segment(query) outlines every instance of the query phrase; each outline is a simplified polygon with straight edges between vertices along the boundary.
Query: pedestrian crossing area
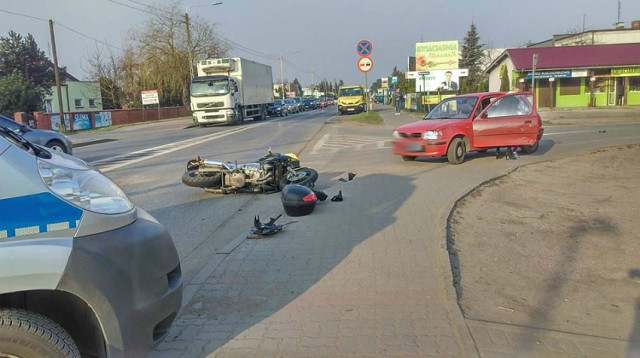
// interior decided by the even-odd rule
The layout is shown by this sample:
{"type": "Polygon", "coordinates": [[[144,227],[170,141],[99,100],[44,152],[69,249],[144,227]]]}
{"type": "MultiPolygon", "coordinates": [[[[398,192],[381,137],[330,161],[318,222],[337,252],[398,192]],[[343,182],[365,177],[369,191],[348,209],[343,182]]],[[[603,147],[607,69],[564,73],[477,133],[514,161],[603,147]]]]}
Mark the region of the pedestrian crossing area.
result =
{"type": "Polygon", "coordinates": [[[366,150],[387,149],[392,148],[392,139],[383,139],[379,137],[367,136],[341,135],[337,135],[325,134],[315,145],[310,152],[310,154],[314,154],[333,153],[344,150],[356,151],[361,150],[366,150]]]}

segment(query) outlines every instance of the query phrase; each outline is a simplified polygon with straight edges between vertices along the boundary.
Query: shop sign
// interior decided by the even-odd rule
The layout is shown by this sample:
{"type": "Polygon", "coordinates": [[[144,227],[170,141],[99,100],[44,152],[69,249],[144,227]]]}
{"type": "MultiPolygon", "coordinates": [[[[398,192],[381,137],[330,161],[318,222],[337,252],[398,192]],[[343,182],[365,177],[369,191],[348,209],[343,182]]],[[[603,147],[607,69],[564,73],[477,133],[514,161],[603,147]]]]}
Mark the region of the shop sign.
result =
{"type": "MultiPolygon", "coordinates": [[[[535,74],[536,79],[545,78],[568,78],[572,77],[572,70],[555,70],[551,71],[536,71],[535,74]]],[[[528,71],[526,77],[529,81],[532,77],[532,73],[528,71]]]]}
{"type": "Polygon", "coordinates": [[[588,77],[589,75],[589,74],[588,70],[584,69],[585,70],[572,70],[572,77],[576,78],[577,77],[588,77]]]}
{"type": "Polygon", "coordinates": [[[612,68],[611,70],[611,74],[612,76],[623,77],[636,76],[640,76],[640,67],[625,67],[623,68],[612,68]]]}

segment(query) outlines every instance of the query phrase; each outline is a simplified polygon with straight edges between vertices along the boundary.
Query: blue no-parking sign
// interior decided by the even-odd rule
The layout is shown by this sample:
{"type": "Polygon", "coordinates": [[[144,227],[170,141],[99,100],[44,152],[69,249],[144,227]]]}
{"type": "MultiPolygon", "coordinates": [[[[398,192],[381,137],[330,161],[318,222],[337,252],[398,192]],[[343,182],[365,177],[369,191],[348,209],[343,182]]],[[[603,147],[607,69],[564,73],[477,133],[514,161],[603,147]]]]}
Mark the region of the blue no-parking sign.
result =
{"type": "Polygon", "coordinates": [[[356,49],[358,54],[362,57],[370,56],[372,52],[373,48],[373,47],[370,41],[366,40],[362,40],[358,42],[356,49]]]}

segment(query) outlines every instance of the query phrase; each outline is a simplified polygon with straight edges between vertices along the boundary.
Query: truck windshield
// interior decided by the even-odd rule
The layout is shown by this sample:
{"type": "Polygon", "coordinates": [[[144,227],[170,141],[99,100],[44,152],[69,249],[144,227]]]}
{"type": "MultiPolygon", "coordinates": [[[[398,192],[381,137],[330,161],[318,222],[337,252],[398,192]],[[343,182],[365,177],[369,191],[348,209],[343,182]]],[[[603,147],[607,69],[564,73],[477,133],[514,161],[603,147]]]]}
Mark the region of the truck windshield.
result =
{"type": "Polygon", "coordinates": [[[446,99],[441,102],[423,118],[426,120],[439,119],[458,119],[469,118],[471,115],[478,99],[474,97],[458,97],[456,98],[446,99]]]}
{"type": "Polygon", "coordinates": [[[195,81],[191,83],[191,96],[195,97],[218,96],[225,95],[229,93],[229,82],[226,80],[209,80],[205,81],[195,81]]]}
{"type": "Polygon", "coordinates": [[[340,89],[339,96],[362,96],[362,92],[361,88],[342,88],[344,89],[340,89]]]}

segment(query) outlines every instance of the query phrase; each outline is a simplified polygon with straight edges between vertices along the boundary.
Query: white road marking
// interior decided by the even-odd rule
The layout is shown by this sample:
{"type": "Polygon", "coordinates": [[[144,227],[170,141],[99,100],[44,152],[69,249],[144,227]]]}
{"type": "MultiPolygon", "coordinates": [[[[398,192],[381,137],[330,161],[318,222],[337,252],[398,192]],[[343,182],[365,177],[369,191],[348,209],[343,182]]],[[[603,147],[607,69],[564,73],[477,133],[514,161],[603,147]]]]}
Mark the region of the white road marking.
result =
{"type": "Polygon", "coordinates": [[[341,150],[357,150],[380,149],[386,149],[391,148],[392,139],[381,139],[378,137],[358,136],[346,135],[333,135],[325,134],[316,144],[310,152],[310,154],[319,154],[327,152],[334,153],[341,150]]]}
{"type": "Polygon", "coordinates": [[[190,139],[182,141],[145,149],[130,153],[100,160],[90,163],[99,168],[103,172],[108,172],[126,166],[186,148],[220,138],[251,129],[265,125],[274,121],[266,122],[249,125],[231,129],[221,132],[190,139]]]}

